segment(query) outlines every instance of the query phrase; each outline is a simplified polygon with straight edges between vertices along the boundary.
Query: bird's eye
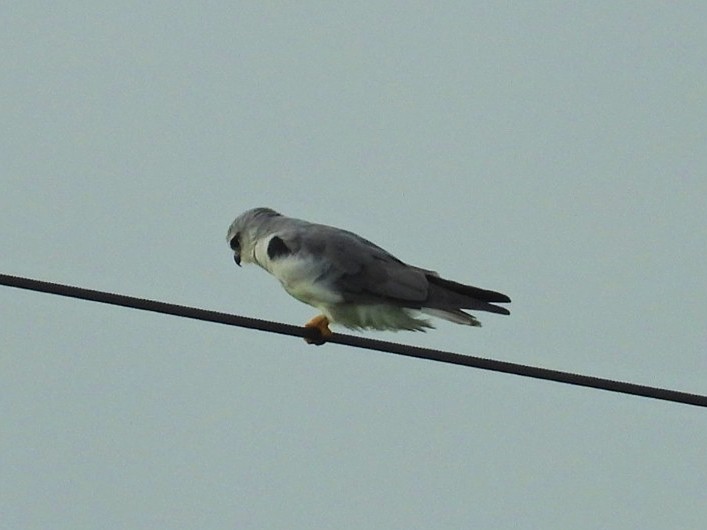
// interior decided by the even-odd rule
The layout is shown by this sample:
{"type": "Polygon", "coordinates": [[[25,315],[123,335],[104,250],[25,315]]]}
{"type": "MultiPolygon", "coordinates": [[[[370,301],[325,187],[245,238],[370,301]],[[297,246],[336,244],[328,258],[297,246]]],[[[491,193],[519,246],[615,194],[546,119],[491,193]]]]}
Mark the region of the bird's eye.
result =
{"type": "Polygon", "coordinates": [[[230,240],[229,244],[231,249],[235,251],[239,249],[240,247],[239,235],[238,233],[230,240]]]}

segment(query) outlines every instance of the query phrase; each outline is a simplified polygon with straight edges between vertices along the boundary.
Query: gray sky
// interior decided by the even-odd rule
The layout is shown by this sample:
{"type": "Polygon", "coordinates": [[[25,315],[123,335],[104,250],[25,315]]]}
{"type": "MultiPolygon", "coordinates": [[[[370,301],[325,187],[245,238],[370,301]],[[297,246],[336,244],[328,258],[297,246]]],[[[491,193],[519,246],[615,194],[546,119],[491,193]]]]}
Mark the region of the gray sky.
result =
{"type": "MultiPolygon", "coordinates": [[[[409,262],[439,271],[452,279],[506,292],[513,298],[511,317],[478,314],[485,327],[473,329],[442,322],[429,334],[366,333],[383,339],[707,394],[707,208],[707,90],[707,5],[700,2],[331,3],[14,2],[0,16],[0,176],[0,272],[299,324],[316,312],[286,295],[274,279],[255,267],[236,269],[224,240],[227,227],[238,212],[267,205],[286,214],[355,230],[409,262]]],[[[702,529],[707,518],[707,416],[702,409],[330,345],[315,349],[295,339],[0,287],[0,467],[0,527],[11,529],[326,529],[593,528],[702,529]]]]}

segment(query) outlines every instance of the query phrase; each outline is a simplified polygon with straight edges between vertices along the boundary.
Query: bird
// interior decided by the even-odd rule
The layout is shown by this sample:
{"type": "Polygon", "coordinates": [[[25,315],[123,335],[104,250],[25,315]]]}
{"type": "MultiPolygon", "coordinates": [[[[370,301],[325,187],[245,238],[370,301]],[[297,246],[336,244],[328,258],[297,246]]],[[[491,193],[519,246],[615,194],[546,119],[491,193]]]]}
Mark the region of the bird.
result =
{"type": "Polygon", "coordinates": [[[314,328],[319,331],[319,339],[305,338],[308,343],[322,344],[334,334],[328,326],[333,324],[356,330],[424,331],[435,326],[421,315],[432,316],[459,324],[480,327],[480,320],[462,309],[509,315],[510,310],[494,304],[511,302],[507,295],[442,278],[437,272],[409,265],[370,241],[350,231],[285,216],[266,206],[248,210],[236,217],[228,229],[227,240],[237,265],[252,263],[258,265],[275,277],[292,297],[317,309],[320,313],[304,324],[304,328],[314,328]]]}

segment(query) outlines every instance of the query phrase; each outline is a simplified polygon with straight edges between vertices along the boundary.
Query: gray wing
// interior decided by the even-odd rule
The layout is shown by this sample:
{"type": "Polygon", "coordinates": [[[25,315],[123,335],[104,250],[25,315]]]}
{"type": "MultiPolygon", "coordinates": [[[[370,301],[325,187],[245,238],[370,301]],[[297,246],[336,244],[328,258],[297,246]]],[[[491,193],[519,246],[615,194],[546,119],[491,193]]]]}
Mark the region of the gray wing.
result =
{"type": "Polygon", "coordinates": [[[324,281],[331,282],[347,301],[361,303],[389,303],[409,308],[462,309],[476,309],[502,314],[509,314],[509,310],[490,304],[511,302],[506,295],[443,279],[435,272],[408,265],[373,243],[351,232],[323,225],[316,225],[307,223],[306,227],[300,226],[289,234],[289,247],[298,252],[322,257],[326,266],[320,277],[324,281]]]}
{"type": "Polygon", "coordinates": [[[369,302],[398,300],[402,302],[421,302],[427,297],[428,283],[425,275],[434,273],[407,265],[380,247],[352,232],[328,226],[307,223],[307,226],[299,226],[279,233],[291,250],[303,256],[308,255],[320,257],[325,265],[320,278],[336,287],[347,301],[369,302]]]}

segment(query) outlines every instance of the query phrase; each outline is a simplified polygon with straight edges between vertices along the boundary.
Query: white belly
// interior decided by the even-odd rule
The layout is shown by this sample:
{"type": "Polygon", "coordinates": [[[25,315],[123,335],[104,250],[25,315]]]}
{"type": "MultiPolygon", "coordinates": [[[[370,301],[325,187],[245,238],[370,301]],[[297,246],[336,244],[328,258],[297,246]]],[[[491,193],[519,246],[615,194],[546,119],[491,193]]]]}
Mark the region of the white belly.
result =
{"type": "Polygon", "coordinates": [[[289,256],[271,261],[267,254],[267,247],[270,237],[256,245],[255,252],[255,258],[260,265],[278,279],[284,288],[290,295],[303,302],[316,307],[321,310],[330,305],[339,303],[343,301],[343,297],[332,289],[326,281],[320,278],[323,269],[320,262],[311,257],[300,258],[296,256],[289,256]]]}

